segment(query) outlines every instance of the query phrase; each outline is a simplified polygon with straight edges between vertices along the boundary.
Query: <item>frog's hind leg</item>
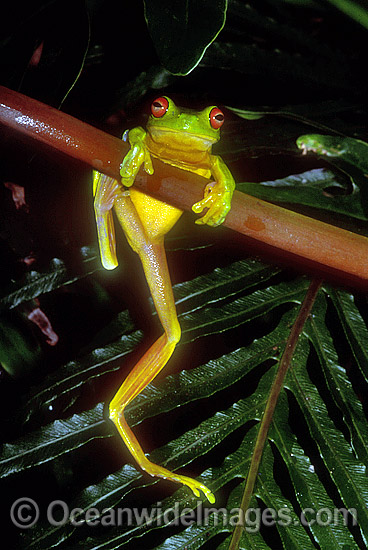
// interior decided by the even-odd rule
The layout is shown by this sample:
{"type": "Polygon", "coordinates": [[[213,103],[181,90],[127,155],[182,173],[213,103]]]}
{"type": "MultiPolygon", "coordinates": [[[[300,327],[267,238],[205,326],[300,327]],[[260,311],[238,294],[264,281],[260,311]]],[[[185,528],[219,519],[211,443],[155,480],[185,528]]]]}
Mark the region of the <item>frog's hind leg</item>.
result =
{"type": "Polygon", "coordinates": [[[112,400],[109,407],[109,414],[125,443],[141,468],[151,475],[179,482],[190,487],[197,497],[202,490],[210,502],[214,502],[214,497],[211,491],[201,483],[188,477],[173,473],[161,466],[152,463],[145,455],[138,441],[126,421],[124,415],[124,409],[155,377],[163,368],[172,354],[181,334],[180,328],[177,318],[162,236],[155,238],[149,235],[149,229],[143,225],[136,208],[128,194],[120,193],[116,199],[114,206],[116,214],[132,248],[137,252],[141,260],[159,318],[164,329],[164,333],[148,350],[133,368],[112,400]]]}

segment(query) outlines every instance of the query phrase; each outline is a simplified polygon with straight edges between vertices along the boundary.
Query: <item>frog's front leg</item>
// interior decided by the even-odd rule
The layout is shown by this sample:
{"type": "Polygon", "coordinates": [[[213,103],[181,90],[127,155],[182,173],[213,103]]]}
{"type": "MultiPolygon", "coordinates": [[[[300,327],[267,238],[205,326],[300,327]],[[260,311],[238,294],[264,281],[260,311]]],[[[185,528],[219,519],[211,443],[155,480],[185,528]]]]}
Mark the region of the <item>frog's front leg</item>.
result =
{"type": "Polygon", "coordinates": [[[144,169],[148,174],[152,175],[154,171],[151,159],[150,154],[145,144],[146,133],[144,129],[140,127],[136,127],[128,132],[128,139],[131,147],[121,163],[120,170],[122,184],[127,187],[132,186],[140,168],[143,164],[144,169]]]}
{"type": "Polygon", "coordinates": [[[204,192],[204,198],[192,206],[192,210],[196,213],[201,213],[206,207],[208,210],[200,219],[196,220],[195,224],[206,224],[212,226],[217,226],[223,223],[231,207],[231,202],[233,193],[235,186],[235,182],[231,173],[224,162],[219,156],[211,155],[211,172],[216,181],[208,183],[204,192]]]}

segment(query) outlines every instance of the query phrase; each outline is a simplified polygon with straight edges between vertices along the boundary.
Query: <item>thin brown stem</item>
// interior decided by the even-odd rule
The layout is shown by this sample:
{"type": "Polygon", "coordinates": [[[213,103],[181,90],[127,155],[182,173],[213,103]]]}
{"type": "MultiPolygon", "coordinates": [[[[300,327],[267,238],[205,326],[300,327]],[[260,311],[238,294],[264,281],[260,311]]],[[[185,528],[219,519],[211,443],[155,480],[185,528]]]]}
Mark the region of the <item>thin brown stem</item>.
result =
{"type": "MultiPolygon", "coordinates": [[[[269,429],[280,393],[283,387],[285,378],[293,357],[299,337],[311,311],[321,285],[321,280],[312,280],[309,287],[287,340],[284,352],[280,361],[278,369],[270,391],[263,416],[260,424],[248,474],[246,484],[241,503],[242,518],[244,518],[249,506],[251,498],[253,493],[260,464],[269,429]]],[[[240,541],[244,527],[239,523],[234,530],[230,544],[229,550],[238,550],[240,541]]]]}

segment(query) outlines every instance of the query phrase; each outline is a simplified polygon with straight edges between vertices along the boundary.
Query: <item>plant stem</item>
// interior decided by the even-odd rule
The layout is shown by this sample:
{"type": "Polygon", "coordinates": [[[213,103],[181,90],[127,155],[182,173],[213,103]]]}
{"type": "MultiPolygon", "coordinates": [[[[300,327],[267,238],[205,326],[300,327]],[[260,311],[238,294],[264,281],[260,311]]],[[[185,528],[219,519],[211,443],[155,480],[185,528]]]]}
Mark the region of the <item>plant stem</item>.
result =
{"type": "MultiPolygon", "coordinates": [[[[223,225],[246,236],[245,245],[250,252],[274,263],[285,264],[304,272],[312,273],[313,277],[323,278],[364,290],[368,290],[368,238],[319,221],[239,192],[235,192],[231,209],[223,225]]],[[[44,143],[93,167],[119,180],[119,166],[128,149],[126,143],[51,107],[18,93],[0,86],[0,123],[9,129],[44,143]]],[[[205,178],[153,159],[154,175],[147,175],[142,169],[135,180],[135,187],[183,210],[191,210],[192,205],[203,197],[203,187],[209,182],[205,178]]]]}
{"type": "MultiPolygon", "coordinates": [[[[269,429],[273,416],[280,393],[283,388],[285,377],[290,366],[297,343],[306,321],[311,311],[321,285],[321,280],[312,280],[309,287],[287,340],[286,344],[275,378],[273,382],[260,425],[250,465],[240,508],[242,512],[242,517],[245,518],[246,511],[248,510],[251,498],[253,493],[260,464],[269,429]]],[[[239,523],[234,530],[230,544],[229,550],[238,550],[240,541],[244,527],[239,523]]]]}

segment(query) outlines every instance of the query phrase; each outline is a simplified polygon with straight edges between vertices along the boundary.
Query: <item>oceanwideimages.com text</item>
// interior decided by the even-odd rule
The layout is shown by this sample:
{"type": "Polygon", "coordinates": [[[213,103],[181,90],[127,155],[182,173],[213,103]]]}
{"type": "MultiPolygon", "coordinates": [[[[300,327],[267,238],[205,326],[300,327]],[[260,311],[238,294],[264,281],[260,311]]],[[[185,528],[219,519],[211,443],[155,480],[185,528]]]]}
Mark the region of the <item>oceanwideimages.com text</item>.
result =
{"type": "Polygon", "coordinates": [[[239,508],[233,508],[229,510],[225,508],[205,507],[202,501],[198,501],[196,509],[180,507],[180,502],[169,508],[158,505],[151,508],[127,508],[121,507],[99,509],[95,506],[88,509],[77,508],[69,508],[66,502],[59,500],[52,501],[47,507],[44,517],[40,518],[40,510],[38,504],[32,499],[28,497],[21,497],[14,502],[10,511],[11,522],[20,529],[30,529],[41,520],[46,522],[55,527],[70,524],[76,527],[84,525],[92,528],[98,526],[104,527],[153,525],[157,526],[170,525],[189,526],[194,523],[205,526],[211,525],[218,526],[234,527],[241,524],[249,534],[257,532],[263,527],[299,525],[310,526],[314,524],[321,526],[357,525],[357,509],[334,508],[330,509],[326,507],[318,509],[307,508],[302,511],[299,516],[290,508],[286,506],[278,509],[268,508],[249,508],[245,513],[239,508]]]}

